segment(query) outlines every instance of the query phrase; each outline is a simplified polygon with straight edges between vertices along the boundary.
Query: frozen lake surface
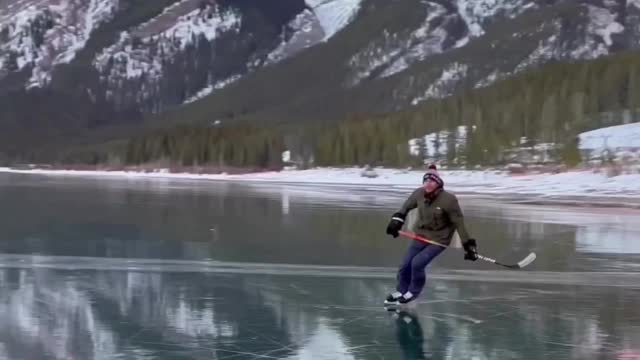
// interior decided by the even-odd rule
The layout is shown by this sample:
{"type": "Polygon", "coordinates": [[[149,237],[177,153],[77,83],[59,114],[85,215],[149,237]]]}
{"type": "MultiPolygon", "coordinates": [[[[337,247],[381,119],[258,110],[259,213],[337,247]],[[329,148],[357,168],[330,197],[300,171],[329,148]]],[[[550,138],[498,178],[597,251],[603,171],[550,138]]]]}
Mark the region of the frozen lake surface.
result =
{"type": "Polygon", "coordinates": [[[463,262],[461,253],[451,249],[433,263],[428,276],[428,287],[420,301],[401,312],[386,311],[380,304],[394,282],[395,268],[408,242],[383,235],[388,217],[403,200],[404,195],[340,188],[322,189],[288,185],[211,183],[161,179],[96,179],[58,178],[0,174],[0,319],[4,326],[0,333],[0,359],[603,359],[640,359],[639,211],[627,210],[508,204],[479,197],[461,197],[470,232],[478,239],[482,253],[507,260],[517,259],[534,250],[539,258],[525,271],[504,271],[490,264],[463,262]]]}

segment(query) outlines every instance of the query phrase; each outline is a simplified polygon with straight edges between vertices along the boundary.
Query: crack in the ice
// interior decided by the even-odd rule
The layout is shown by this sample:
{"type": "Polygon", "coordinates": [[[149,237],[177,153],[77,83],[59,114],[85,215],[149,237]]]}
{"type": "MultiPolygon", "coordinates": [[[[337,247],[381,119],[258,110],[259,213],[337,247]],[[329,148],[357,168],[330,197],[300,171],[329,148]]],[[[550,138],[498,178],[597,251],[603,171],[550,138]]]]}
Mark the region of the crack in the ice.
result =
{"type": "Polygon", "coordinates": [[[283,347],[270,350],[259,356],[255,356],[251,359],[256,359],[256,358],[268,356],[271,354],[279,352],[285,350],[296,351],[287,346],[285,346],[283,347]]]}
{"type": "Polygon", "coordinates": [[[430,313],[448,317],[457,318],[459,319],[468,321],[475,324],[479,324],[485,322],[482,320],[476,319],[472,317],[464,315],[459,315],[447,313],[432,312],[430,313]]]}
{"type": "Polygon", "coordinates": [[[593,346],[591,345],[586,345],[574,344],[557,342],[545,340],[541,340],[542,344],[543,343],[562,346],[574,348],[590,348],[593,346]]]}
{"type": "Polygon", "coordinates": [[[376,347],[377,345],[372,343],[371,344],[367,344],[356,346],[350,347],[345,349],[345,351],[350,352],[354,352],[352,351],[357,350],[365,348],[376,347]]]}
{"type": "Polygon", "coordinates": [[[360,320],[370,318],[368,315],[362,315],[364,316],[359,316],[343,322],[342,321],[341,325],[344,325],[359,321],[360,320]]]}
{"type": "Polygon", "coordinates": [[[379,312],[382,306],[366,306],[368,307],[360,306],[362,307],[352,306],[335,305],[329,304],[326,305],[322,304],[305,304],[307,305],[316,308],[324,310],[338,310],[361,311],[374,311],[379,312]]]}
{"type": "Polygon", "coordinates": [[[486,319],[491,319],[499,317],[506,317],[511,319],[515,319],[511,316],[511,314],[519,312],[521,310],[520,308],[512,310],[496,313],[486,317],[486,319]]]}
{"type": "MultiPolygon", "coordinates": [[[[276,349],[270,350],[268,351],[261,356],[259,357],[263,357],[278,351],[287,350],[294,352],[297,350],[293,348],[290,346],[295,344],[291,344],[287,345],[280,342],[276,340],[250,329],[247,329],[247,331],[252,333],[276,345],[280,346],[281,347],[276,349]]],[[[256,360],[257,357],[252,358],[256,360]]]]}

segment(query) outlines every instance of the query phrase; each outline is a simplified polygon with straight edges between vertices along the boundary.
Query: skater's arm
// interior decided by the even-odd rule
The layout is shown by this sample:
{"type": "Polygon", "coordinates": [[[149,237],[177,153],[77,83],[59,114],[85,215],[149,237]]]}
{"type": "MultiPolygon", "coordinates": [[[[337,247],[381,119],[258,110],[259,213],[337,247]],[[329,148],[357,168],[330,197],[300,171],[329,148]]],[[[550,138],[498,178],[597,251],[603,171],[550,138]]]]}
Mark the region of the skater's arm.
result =
{"type": "Polygon", "coordinates": [[[417,207],[417,194],[419,193],[419,189],[412,193],[402,206],[397,212],[393,214],[391,219],[386,229],[386,233],[393,236],[394,238],[398,236],[401,229],[403,227],[406,216],[409,211],[417,207]]]}
{"type": "Polygon", "coordinates": [[[417,208],[417,199],[419,195],[421,189],[417,189],[419,190],[414,191],[405,201],[402,206],[395,215],[399,215],[404,219],[409,211],[413,209],[417,208]]]}
{"type": "Polygon", "coordinates": [[[451,203],[450,207],[448,210],[449,218],[456,228],[460,237],[460,239],[463,243],[467,242],[470,238],[465,226],[464,216],[459,205],[457,198],[454,198],[451,203]]]}

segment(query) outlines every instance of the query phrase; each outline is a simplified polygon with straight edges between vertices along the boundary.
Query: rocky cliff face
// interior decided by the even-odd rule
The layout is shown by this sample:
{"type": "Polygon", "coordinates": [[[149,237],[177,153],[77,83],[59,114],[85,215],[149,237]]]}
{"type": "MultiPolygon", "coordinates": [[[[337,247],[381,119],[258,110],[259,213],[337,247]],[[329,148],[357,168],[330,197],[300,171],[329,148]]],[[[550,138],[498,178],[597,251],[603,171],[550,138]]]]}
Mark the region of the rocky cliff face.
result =
{"type": "Polygon", "coordinates": [[[566,62],[603,57],[616,52],[640,47],[640,0],[399,0],[237,0],[18,0],[0,0],[0,103],[16,105],[12,108],[0,106],[0,127],[29,131],[42,125],[30,104],[37,98],[51,98],[51,108],[39,109],[49,115],[47,127],[93,128],[112,124],[138,121],[147,114],[159,114],[175,121],[183,118],[182,108],[202,119],[229,119],[247,115],[263,119],[335,118],[351,112],[394,111],[471,88],[479,88],[550,62],[566,62]]]}
{"type": "Polygon", "coordinates": [[[71,63],[78,51],[85,49],[91,65],[99,75],[104,97],[118,108],[138,104],[146,111],[155,112],[203,97],[266,65],[276,63],[318,43],[328,41],[356,15],[360,1],[348,0],[323,1],[281,0],[276,5],[258,1],[219,1],[197,0],[165,1],[165,7],[151,16],[120,21],[146,5],[142,2],[119,0],[94,0],[90,1],[66,0],[24,0],[17,3],[8,1],[1,3],[0,28],[0,78],[21,70],[29,75],[24,84],[25,88],[49,86],[56,66],[71,63]],[[110,40],[86,48],[88,39],[95,33],[110,40]]]}

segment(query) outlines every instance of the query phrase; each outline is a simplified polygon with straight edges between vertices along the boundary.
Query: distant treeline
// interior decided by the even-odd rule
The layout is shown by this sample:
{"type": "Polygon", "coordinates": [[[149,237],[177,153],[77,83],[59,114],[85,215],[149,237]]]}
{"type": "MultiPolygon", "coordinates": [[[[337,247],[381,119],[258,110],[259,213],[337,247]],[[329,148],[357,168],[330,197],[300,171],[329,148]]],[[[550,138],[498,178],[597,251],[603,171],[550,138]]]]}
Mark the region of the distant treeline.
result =
{"type": "Polygon", "coordinates": [[[407,140],[433,132],[450,129],[453,135],[459,126],[467,127],[465,146],[456,154],[456,138],[441,139],[449,161],[471,166],[495,164],[502,161],[502,151],[517,146],[522,136],[540,142],[551,142],[562,146],[561,159],[571,165],[579,162],[577,134],[590,129],[635,121],[640,102],[640,52],[629,52],[591,61],[547,65],[541,68],[517,75],[484,88],[474,89],[441,100],[430,100],[400,112],[376,116],[354,115],[347,119],[319,124],[291,124],[268,127],[264,126],[230,125],[219,127],[184,126],[151,133],[130,140],[123,154],[119,154],[125,162],[138,164],[166,159],[181,165],[204,164],[261,167],[281,166],[281,152],[287,149],[321,166],[367,164],[402,166],[415,164],[421,160],[409,154],[407,140]]]}

